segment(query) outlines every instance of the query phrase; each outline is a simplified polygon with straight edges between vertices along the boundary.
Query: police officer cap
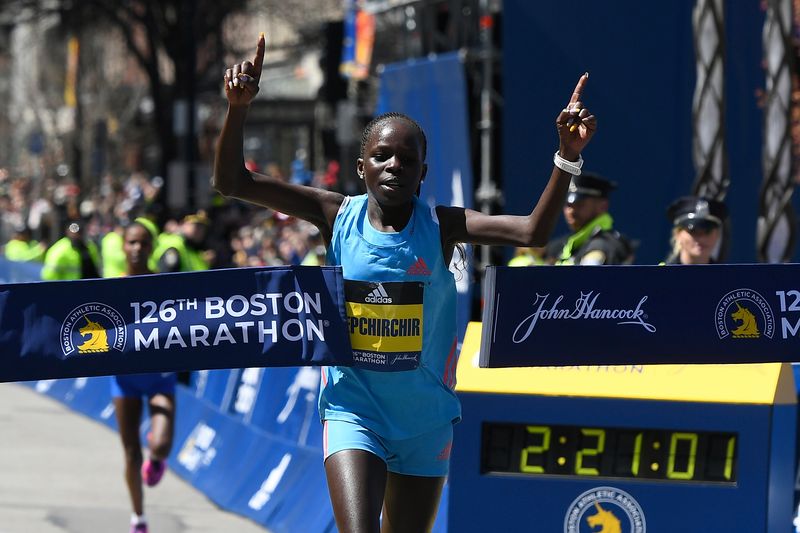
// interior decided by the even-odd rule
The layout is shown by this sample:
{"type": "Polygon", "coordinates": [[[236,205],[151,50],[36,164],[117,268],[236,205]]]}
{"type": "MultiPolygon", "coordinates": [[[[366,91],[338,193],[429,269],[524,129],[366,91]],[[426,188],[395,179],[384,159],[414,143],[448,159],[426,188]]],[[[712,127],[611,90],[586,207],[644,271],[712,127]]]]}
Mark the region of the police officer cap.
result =
{"type": "Polygon", "coordinates": [[[608,180],[597,174],[585,172],[578,176],[573,176],[570,185],[567,199],[567,203],[571,204],[585,198],[607,198],[610,192],[617,188],[616,182],[608,180]]]}
{"type": "Polygon", "coordinates": [[[727,217],[727,209],[724,203],[706,197],[698,196],[684,196],[674,201],[667,209],[667,216],[672,221],[673,226],[689,230],[696,228],[709,230],[720,227],[727,217]]]}

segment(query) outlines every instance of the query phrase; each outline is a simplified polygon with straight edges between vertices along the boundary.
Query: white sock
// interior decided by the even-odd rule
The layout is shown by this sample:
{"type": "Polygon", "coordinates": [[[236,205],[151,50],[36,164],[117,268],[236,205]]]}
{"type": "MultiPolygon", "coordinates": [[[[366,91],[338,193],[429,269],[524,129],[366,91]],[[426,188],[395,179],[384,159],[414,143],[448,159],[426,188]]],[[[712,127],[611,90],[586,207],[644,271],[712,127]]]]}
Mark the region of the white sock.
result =
{"type": "Polygon", "coordinates": [[[144,514],[140,515],[135,514],[137,513],[132,513],[131,518],[131,525],[137,525],[146,523],[146,517],[144,514]]]}

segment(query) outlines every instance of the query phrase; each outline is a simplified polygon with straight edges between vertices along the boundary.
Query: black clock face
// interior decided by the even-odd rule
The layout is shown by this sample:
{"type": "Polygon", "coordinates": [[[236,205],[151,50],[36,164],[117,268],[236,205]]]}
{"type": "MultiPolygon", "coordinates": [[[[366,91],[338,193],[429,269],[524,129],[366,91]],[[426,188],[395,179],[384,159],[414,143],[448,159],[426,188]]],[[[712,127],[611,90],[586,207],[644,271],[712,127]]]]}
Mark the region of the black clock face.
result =
{"type": "Polygon", "coordinates": [[[485,474],[504,473],[530,475],[584,476],[690,482],[736,483],[737,467],[737,434],[727,433],[649,428],[610,428],[606,427],[505,423],[491,423],[482,424],[481,472],[485,474]]]}

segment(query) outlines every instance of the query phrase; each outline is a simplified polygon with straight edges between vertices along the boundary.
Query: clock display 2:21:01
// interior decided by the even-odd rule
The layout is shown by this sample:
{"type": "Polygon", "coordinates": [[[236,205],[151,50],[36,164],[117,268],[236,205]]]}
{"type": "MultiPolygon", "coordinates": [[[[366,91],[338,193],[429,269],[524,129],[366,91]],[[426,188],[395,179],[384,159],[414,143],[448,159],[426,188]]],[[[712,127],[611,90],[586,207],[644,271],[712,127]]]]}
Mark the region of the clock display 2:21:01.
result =
{"type": "Polygon", "coordinates": [[[538,475],[590,476],[690,482],[736,483],[737,435],[732,433],[663,429],[615,428],[583,426],[484,422],[482,427],[481,472],[485,474],[502,473],[538,475]]]}

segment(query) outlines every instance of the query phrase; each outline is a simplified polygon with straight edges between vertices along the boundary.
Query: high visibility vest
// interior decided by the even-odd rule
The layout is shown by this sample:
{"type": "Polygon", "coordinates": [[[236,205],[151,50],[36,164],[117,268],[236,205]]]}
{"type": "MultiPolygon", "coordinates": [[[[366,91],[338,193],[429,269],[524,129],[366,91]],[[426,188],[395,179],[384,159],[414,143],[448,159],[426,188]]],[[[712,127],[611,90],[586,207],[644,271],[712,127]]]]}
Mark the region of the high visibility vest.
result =
{"type": "Polygon", "coordinates": [[[188,247],[183,236],[175,234],[162,233],[158,239],[158,244],[156,250],[153,254],[156,263],[160,260],[161,256],[170,248],[176,248],[180,257],[181,271],[195,271],[208,270],[210,266],[203,258],[200,251],[188,247]]]}
{"type": "Polygon", "coordinates": [[[113,230],[104,236],[101,241],[101,253],[104,277],[118,277],[124,274],[126,270],[126,259],[123,247],[124,243],[124,238],[113,230]]]}
{"type": "MultiPolygon", "coordinates": [[[[79,251],[72,247],[72,243],[69,238],[64,237],[54,243],[47,251],[44,260],[44,264],[41,275],[43,280],[70,280],[81,279],[81,257],[79,251]]],[[[99,273],[100,267],[100,260],[97,248],[92,241],[87,241],[86,245],[89,255],[99,273]]]]}
{"type": "Polygon", "coordinates": [[[541,265],[545,263],[540,259],[531,255],[523,254],[525,255],[515,256],[508,262],[508,266],[513,267],[519,267],[541,265]]]}
{"type": "Polygon", "coordinates": [[[36,240],[28,241],[13,239],[6,243],[5,248],[5,258],[11,261],[42,261],[44,256],[44,249],[36,240]]]}

